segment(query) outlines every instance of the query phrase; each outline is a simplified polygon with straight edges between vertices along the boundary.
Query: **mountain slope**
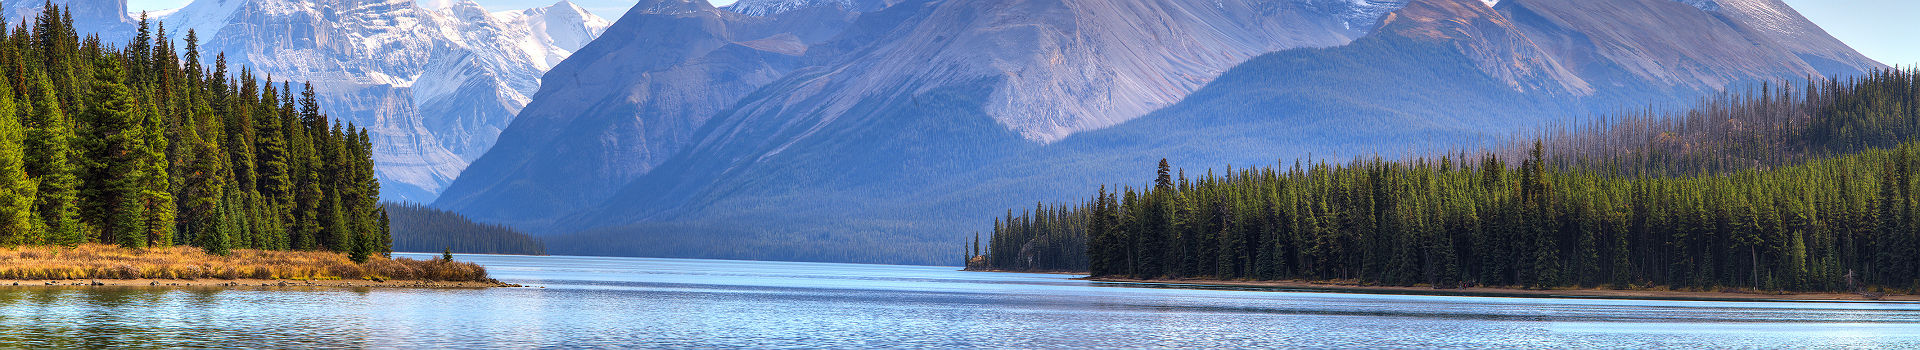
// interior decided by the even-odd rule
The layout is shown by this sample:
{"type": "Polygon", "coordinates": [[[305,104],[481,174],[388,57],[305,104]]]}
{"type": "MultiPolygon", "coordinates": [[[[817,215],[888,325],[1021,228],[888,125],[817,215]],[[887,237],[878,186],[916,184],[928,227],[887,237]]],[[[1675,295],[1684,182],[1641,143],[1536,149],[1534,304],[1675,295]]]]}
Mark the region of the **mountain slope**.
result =
{"type": "Polygon", "coordinates": [[[1795,14],[1791,19],[1753,16],[1749,13],[1794,13],[1792,9],[1775,0],[1733,0],[1698,2],[1702,4],[1741,3],[1743,7],[1694,5],[1667,0],[1556,1],[1518,0],[1504,1],[1495,8],[1514,21],[1526,36],[1553,44],[1543,46],[1560,63],[1584,77],[1600,80],[1648,83],[1686,89],[1715,89],[1758,78],[1792,79],[1831,74],[1858,74],[1880,66],[1820,31],[1819,27],[1795,14]]]}
{"type": "Polygon", "coordinates": [[[728,11],[754,16],[771,16],[786,12],[812,7],[823,6],[832,7],[853,12],[867,12],[879,10],[889,6],[889,2],[900,2],[896,0],[890,1],[886,0],[740,0],[722,8],[728,11]]]}
{"type": "Polygon", "coordinates": [[[756,17],[720,10],[701,0],[651,0],[638,4],[609,29],[603,38],[589,45],[548,73],[546,83],[497,145],[456,180],[435,205],[478,218],[518,224],[531,218],[548,218],[602,200],[611,190],[646,172],[676,152],[707,119],[759,87],[803,66],[806,60],[827,60],[810,47],[842,31],[854,16],[836,7],[809,7],[771,17],[756,17]]]}
{"type": "Polygon", "coordinates": [[[491,147],[496,137],[539,87],[541,77],[553,61],[568,54],[598,34],[605,22],[568,2],[526,11],[491,13],[468,0],[440,9],[425,8],[407,0],[373,1],[339,0],[303,1],[279,0],[198,0],[162,18],[164,22],[195,30],[206,42],[202,50],[225,53],[232,64],[248,67],[278,80],[313,82],[330,114],[368,128],[372,132],[377,169],[385,187],[384,200],[428,202],[472,160],[491,147]]]}

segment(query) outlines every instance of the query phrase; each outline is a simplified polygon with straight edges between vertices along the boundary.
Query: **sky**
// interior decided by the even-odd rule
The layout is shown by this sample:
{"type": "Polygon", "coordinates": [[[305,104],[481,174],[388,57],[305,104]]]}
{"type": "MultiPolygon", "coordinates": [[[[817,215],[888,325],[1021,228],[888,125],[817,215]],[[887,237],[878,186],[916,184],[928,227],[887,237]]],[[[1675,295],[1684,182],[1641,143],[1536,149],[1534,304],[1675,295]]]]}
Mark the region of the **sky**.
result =
{"type": "MultiPolygon", "coordinates": [[[[1920,1],[1912,0],[1783,0],[1833,35],[1865,55],[1888,65],[1920,65],[1920,26],[1913,23],[1915,17],[1920,14],[1920,1]]],[[[609,20],[615,20],[634,4],[636,0],[571,0],[582,7],[609,20]]],[[[515,10],[549,5],[559,0],[473,0],[492,11],[515,10]]],[[[189,0],[129,0],[129,8],[133,11],[172,9],[183,5],[189,0]]],[[[737,0],[710,0],[716,5],[724,6],[737,0]]]]}
{"type": "Polygon", "coordinates": [[[1888,65],[1920,65],[1920,25],[1914,25],[1915,18],[1920,16],[1920,1],[1910,0],[1784,0],[1790,5],[1831,34],[1867,56],[1888,65]]]}

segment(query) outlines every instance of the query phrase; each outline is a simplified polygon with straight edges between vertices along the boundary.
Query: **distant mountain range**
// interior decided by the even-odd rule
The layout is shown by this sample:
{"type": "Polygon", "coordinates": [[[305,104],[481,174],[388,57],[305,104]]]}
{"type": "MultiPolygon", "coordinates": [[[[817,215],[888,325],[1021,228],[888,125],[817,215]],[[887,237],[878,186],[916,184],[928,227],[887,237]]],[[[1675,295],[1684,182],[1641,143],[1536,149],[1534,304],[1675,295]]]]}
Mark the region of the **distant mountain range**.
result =
{"type": "Polygon", "coordinates": [[[435,205],[478,218],[551,234],[554,253],[924,263],[947,257],[963,236],[1011,208],[1033,207],[1033,201],[1076,200],[1097,184],[1138,184],[1160,157],[1194,168],[1274,164],[1306,157],[1331,161],[1468,147],[1547,125],[1628,109],[1681,106],[1704,94],[1766,82],[1861,73],[1884,67],[1834,39],[1778,0],[1441,0],[1375,1],[943,0],[884,4],[841,1],[746,1],[722,10],[695,0],[647,0],[559,68],[493,150],[477,160],[435,205]]]}
{"type": "Polygon", "coordinates": [[[546,71],[597,37],[610,23],[569,2],[519,11],[489,12],[469,0],[426,7],[409,0],[196,0],[177,10],[153,14],[178,39],[190,28],[203,39],[202,51],[224,53],[230,64],[279,81],[312,82],[331,115],[370,129],[384,201],[429,202],[471,162],[492,146],[499,133],[530,100],[546,71]]]}

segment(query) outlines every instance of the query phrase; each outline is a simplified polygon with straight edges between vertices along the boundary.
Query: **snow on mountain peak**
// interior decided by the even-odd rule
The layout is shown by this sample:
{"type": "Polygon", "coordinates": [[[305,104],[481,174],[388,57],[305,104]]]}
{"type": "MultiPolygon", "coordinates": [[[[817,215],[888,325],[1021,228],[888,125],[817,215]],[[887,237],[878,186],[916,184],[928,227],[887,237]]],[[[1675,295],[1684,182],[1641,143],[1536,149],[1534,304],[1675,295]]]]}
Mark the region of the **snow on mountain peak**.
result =
{"type": "Polygon", "coordinates": [[[1364,31],[1369,30],[1382,18],[1387,14],[1405,6],[1409,0],[1305,0],[1308,4],[1313,4],[1324,11],[1331,11],[1343,21],[1347,29],[1364,31]]]}
{"type": "Polygon", "coordinates": [[[513,44],[529,54],[543,71],[558,63],[596,38],[610,26],[611,22],[595,15],[571,2],[563,0],[551,6],[524,10],[494,13],[494,16],[502,22],[511,23],[526,27],[529,31],[529,36],[515,40],[513,44]]]}

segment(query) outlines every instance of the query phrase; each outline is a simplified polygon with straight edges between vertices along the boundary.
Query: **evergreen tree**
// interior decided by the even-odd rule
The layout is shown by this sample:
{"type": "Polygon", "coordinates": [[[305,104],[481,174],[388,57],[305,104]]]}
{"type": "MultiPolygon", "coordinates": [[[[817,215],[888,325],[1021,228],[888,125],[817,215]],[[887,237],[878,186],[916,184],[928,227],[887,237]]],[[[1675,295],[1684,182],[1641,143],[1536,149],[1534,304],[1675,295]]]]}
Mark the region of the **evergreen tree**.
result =
{"type": "Polygon", "coordinates": [[[100,59],[95,67],[95,81],[81,123],[87,127],[85,159],[88,163],[88,175],[83,179],[82,200],[82,221],[89,223],[100,231],[94,236],[93,241],[114,243],[129,247],[145,247],[148,237],[145,190],[148,184],[147,166],[143,163],[147,158],[147,140],[145,112],[124,83],[124,77],[119,65],[110,59],[100,59]]]}
{"type": "Polygon", "coordinates": [[[235,248],[284,249],[291,247],[332,250],[363,258],[391,251],[388,218],[379,204],[367,131],[326,120],[311,92],[304,93],[298,107],[289,86],[258,82],[244,69],[232,80],[222,55],[216,55],[211,72],[202,67],[197,32],[186,33],[184,60],[164,26],[141,20],[135,40],[122,46],[102,43],[97,35],[78,36],[69,10],[49,3],[31,24],[0,33],[0,101],[19,100],[11,105],[0,103],[0,140],[0,207],[0,244],[50,244],[111,243],[131,247],[163,247],[184,243],[223,253],[235,248]],[[16,220],[18,208],[25,208],[26,221],[16,220]]]}
{"type": "MultiPolygon", "coordinates": [[[[24,149],[25,131],[19,120],[11,94],[0,93],[0,244],[15,245],[37,243],[39,228],[34,217],[37,185],[33,179],[28,176],[26,164],[26,153],[24,149]]],[[[11,91],[4,83],[0,83],[0,91],[11,91]]]]}
{"type": "Polygon", "coordinates": [[[85,241],[79,218],[77,190],[80,170],[70,159],[75,156],[71,147],[75,138],[71,124],[60,104],[50,79],[43,73],[36,75],[34,87],[29,90],[33,97],[25,122],[26,171],[34,178],[38,185],[35,207],[48,244],[74,245],[85,241]]]}

